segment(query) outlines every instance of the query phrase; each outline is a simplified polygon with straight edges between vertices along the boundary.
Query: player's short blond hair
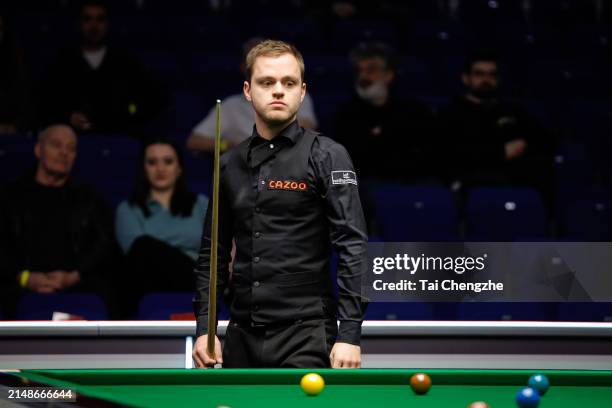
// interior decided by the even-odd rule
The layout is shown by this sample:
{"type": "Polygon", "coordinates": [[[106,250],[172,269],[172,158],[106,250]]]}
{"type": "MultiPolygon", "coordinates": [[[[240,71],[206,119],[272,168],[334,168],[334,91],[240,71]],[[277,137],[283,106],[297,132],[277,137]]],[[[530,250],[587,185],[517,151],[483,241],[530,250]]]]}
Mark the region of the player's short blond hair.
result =
{"type": "Polygon", "coordinates": [[[267,39],[260,42],[251,48],[246,57],[245,62],[247,81],[250,81],[254,64],[257,58],[263,56],[279,56],[285,54],[292,54],[296,59],[300,69],[302,83],[304,81],[305,67],[303,56],[295,46],[289,43],[283,41],[267,39]]]}

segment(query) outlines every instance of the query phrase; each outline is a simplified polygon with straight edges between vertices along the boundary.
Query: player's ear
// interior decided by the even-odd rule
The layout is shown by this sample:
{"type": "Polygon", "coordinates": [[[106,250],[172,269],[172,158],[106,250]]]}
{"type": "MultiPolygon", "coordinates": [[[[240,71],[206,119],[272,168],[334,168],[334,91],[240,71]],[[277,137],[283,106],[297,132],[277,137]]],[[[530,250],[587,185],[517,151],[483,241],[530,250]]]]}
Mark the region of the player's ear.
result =
{"type": "Polygon", "coordinates": [[[41,143],[40,141],[36,143],[34,147],[34,152],[35,156],[39,161],[41,157],[41,143]]]}
{"type": "Polygon", "coordinates": [[[306,92],[306,90],[307,86],[305,82],[302,82],[301,97],[301,102],[303,102],[306,92]]]}
{"type": "Polygon", "coordinates": [[[243,92],[246,99],[250,102],[252,101],[251,96],[250,82],[248,81],[244,81],[243,86],[243,92]]]}

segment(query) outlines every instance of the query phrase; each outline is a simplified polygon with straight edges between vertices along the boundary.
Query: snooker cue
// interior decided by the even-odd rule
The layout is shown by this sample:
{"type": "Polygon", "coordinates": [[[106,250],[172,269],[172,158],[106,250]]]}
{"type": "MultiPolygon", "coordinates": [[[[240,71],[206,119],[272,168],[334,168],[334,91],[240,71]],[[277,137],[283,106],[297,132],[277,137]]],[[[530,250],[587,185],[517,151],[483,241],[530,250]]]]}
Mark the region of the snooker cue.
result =
{"type": "Polygon", "coordinates": [[[220,153],[220,132],[221,126],[220,122],[221,104],[221,100],[216,100],[216,127],[214,157],[213,170],[212,214],[210,267],[209,284],[208,326],[207,348],[210,357],[216,360],[215,349],[216,325],[217,303],[217,259],[218,237],[218,207],[219,193],[220,153]]]}

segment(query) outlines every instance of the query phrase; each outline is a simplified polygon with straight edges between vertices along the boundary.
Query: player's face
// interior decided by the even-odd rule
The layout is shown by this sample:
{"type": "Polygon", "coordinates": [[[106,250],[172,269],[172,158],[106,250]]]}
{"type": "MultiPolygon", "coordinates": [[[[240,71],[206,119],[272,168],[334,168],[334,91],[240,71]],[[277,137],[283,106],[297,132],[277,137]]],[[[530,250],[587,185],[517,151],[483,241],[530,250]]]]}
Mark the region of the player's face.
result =
{"type": "Polygon", "coordinates": [[[306,85],[301,79],[301,73],[297,59],[289,53],[278,56],[261,56],[256,59],[253,66],[251,80],[244,83],[244,95],[252,104],[257,115],[266,123],[275,126],[290,122],[294,120],[305,95],[306,85]]]}
{"type": "Polygon", "coordinates": [[[470,91],[476,94],[487,94],[497,90],[499,81],[498,74],[498,68],[495,62],[480,61],[474,63],[470,72],[463,75],[463,81],[470,91]]]}
{"type": "Polygon", "coordinates": [[[87,44],[97,46],[102,44],[105,42],[108,31],[108,23],[107,14],[104,8],[92,5],[90,6],[85,6],[82,11],[80,25],[83,38],[87,44]]]}
{"type": "Polygon", "coordinates": [[[77,146],[77,140],[76,136],[69,128],[59,127],[49,130],[46,137],[36,145],[35,151],[36,155],[39,160],[39,164],[47,173],[66,177],[71,172],[76,158],[77,146]]]}
{"type": "Polygon", "coordinates": [[[179,164],[177,155],[174,149],[168,144],[153,144],[147,147],[145,153],[145,172],[152,189],[157,190],[169,190],[174,188],[177,180],[181,173],[181,168],[179,164]]]}

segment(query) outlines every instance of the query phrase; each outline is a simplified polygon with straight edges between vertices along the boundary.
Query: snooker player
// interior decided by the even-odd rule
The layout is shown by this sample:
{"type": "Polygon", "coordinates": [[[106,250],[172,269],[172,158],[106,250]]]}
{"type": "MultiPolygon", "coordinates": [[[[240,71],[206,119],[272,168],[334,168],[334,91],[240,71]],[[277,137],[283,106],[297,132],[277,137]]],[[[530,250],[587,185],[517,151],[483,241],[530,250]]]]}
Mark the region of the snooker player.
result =
{"type": "Polygon", "coordinates": [[[328,138],[299,126],[296,115],[306,91],[303,57],[295,47],[282,41],[265,40],[253,47],[246,57],[246,79],[243,85],[244,95],[256,111],[253,135],[221,157],[218,218],[218,274],[217,299],[224,293],[230,306],[230,319],[222,352],[219,340],[215,338],[215,360],[207,350],[207,332],[211,236],[211,205],[206,216],[201,249],[195,269],[196,289],[194,304],[197,326],[193,357],[197,367],[205,368],[220,363],[229,368],[266,367],[325,368],[358,368],[361,364],[360,338],[365,302],[361,294],[361,280],[365,277],[367,233],[358,192],[358,183],[351,160],[344,147],[328,138]],[[329,263],[332,244],[338,255],[337,281],[339,294],[336,299],[329,263]],[[231,277],[228,268],[233,239],[237,247],[231,277]]]}

